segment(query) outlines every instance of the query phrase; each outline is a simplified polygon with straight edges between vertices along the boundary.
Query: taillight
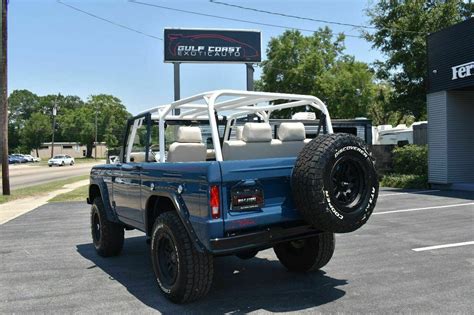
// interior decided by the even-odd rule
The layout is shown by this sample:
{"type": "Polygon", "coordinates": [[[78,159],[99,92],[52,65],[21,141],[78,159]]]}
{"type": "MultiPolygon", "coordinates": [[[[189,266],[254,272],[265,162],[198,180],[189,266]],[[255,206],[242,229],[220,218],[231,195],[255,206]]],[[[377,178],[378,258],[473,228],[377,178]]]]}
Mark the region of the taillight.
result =
{"type": "Polygon", "coordinates": [[[215,185],[214,185],[210,187],[210,201],[211,215],[213,219],[217,219],[220,218],[220,204],[219,191],[219,187],[215,185]]]}

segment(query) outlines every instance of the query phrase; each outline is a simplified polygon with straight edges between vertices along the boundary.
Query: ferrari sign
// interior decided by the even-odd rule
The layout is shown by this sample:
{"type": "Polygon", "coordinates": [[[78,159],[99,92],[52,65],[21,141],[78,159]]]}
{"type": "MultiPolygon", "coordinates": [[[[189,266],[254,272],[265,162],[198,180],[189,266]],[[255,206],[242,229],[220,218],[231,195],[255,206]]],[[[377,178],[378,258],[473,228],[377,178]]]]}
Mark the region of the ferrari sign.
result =
{"type": "Polygon", "coordinates": [[[223,62],[246,63],[256,63],[261,62],[261,33],[257,31],[231,30],[189,29],[165,29],[164,34],[164,50],[165,62],[223,62]]]}

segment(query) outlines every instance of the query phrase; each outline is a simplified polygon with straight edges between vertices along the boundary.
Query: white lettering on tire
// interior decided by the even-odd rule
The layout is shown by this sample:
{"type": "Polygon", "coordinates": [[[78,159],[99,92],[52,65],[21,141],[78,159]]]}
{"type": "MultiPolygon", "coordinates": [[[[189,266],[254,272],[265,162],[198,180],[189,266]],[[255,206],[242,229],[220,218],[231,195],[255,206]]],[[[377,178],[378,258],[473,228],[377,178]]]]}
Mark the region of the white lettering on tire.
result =
{"type": "Polygon", "coordinates": [[[343,220],[344,216],[338,212],[332,204],[330,199],[329,192],[325,190],[324,189],[324,194],[328,205],[331,211],[335,216],[341,220],[343,220]]]}
{"type": "Polygon", "coordinates": [[[344,152],[351,150],[359,152],[361,154],[366,158],[368,157],[368,153],[363,149],[356,146],[347,146],[340,149],[335,153],[334,158],[336,158],[341,154],[344,152]]]}

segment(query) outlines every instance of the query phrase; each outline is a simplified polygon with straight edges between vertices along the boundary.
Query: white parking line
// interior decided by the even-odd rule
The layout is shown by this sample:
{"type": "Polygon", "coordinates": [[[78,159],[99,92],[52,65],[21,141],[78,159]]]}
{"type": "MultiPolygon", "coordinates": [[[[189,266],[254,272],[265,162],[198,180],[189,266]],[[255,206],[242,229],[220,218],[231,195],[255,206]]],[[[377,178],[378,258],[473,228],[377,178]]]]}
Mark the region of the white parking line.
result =
{"type": "MultiPolygon", "coordinates": [[[[455,204],[447,205],[435,206],[419,208],[403,209],[388,211],[379,212],[375,212],[371,215],[389,214],[394,213],[407,212],[418,211],[436,209],[448,208],[465,206],[474,205],[474,201],[469,203],[455,204]]],[[[474,210],[474,207],[471,208],[474,210]]]]}
{"type": "Polygon", "coordinates": [[[419,191],[403,192],[395,193],[383,194],[379,194],[379,197],[394,196],[409,194],[423,193],[427,193],[438,192],[442,190],[421,190],[419,191]]]}
{"type": "Polygon", "coordinates": [[[474,241],[470,241],[466,242],[456,243],[440,245],[425,247],[419,248],[415,248],[411,250],[418,252],[422,251],[433,250],[437,249],[454,247],[470,245],[474,245],[474,241]]]}

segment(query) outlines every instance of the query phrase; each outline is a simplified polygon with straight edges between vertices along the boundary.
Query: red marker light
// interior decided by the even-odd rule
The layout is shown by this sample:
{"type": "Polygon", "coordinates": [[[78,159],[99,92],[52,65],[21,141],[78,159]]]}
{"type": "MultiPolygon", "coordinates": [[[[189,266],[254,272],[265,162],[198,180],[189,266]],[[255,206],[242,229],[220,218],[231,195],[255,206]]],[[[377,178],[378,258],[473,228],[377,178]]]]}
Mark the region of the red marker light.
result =
{"type": "Polygon", "coordinates": [[[214,185],[210,187],[210,201],[211,215],[213,219],[217,219],[220,218],[220,208],[219,187],[215,185],[214,185]]]}

